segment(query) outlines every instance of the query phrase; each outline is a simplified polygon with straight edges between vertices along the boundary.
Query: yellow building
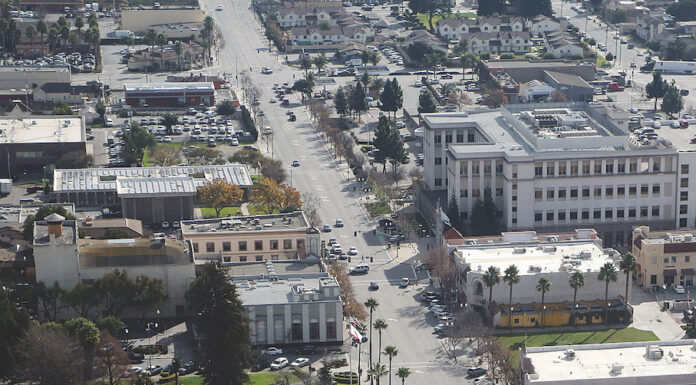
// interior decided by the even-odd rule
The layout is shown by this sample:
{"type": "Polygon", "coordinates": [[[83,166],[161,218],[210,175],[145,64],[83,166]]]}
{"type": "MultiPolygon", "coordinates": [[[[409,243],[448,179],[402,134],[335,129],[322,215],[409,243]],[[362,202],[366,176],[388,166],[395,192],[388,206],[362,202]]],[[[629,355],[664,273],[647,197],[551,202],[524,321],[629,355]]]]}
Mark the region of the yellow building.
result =
{"type": "MultiPolygon", "coordinates": [[[[604,300],[594,300],[592,301],[578,301],[575,310],[572,302],[564,301],[565,302],[545,303],[543,306],[539,303],[513,305],[512,317],[510,317],[506,305],[502,305],[499,310],[494,316],[494,325],[503,328],[517,328],[554,327],[597,324],[604,323],[604,300]],[[575,314],[575,323],[572,319],[575,314]]],[[[633,311],[632,307],[628,305],[628,318],[626,318],[627,310],[625,302],[621,298],[609,299],[609,307],[607,314],[610,323],[630,323],[633,311]]]]}
{"type": "Polygon", "coordinates": [[[633,253],[639,266],[635,274],[635,278],[642,287],[654,287],[675,285],[692,286],[694,282],[694,269],[696,269],[696,230],[651,231],[648,226],[640,226],[633,230],[633,253]]]}

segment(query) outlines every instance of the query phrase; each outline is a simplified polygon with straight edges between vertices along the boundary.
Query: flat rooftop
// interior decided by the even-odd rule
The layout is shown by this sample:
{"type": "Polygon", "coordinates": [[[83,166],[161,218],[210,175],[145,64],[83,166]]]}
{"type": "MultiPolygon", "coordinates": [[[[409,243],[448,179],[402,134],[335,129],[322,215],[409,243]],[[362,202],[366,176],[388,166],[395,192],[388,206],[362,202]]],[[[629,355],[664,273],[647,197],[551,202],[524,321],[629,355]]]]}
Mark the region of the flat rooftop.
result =
{"type": "Polygon", "coordinates": [[[315,262],[307,262],[303,260],[293,260],[289,261],[240,262],[240,263],[223,264],[229,268],[228,273],[234,280],[247,279],[263,279],[267,278],[271,275],[275,275],[282,279],[293,277],[300,278],[317,278],[321,276],[328,276],[328,274],[321,271],[320,265],[315,262]]]}
{"type": "Polygon", "coordinates": [[[119,178],[129,181],[128,183],[121,183],[120,187],[124,193],[133,194],[139,191],[143,193],[154,192],[170,192],[191,193],[191,183],[197,188],[216,179],[222,179],[229,183],[244,188],[251,187],[253,183],[246,165],[238,164],[228,164],[224,165],[196,166],[144,167],[120,168],[54,169],[54,180],[53,191],[57,193],[66,192],[109,191],[117,192],[119,188],[119,178]],[[183,183],[182,178],[188,178],[190,182],[183,183]],[[136,185],[134,178],[142,181],[136,185]]]}
{"type": "Polygon", "coordinates": [[[333,277],[324,277],[326,278],[304,279],[295,278],[293,279],[272,281],[264,280],[249,281],[243,280],[233,282],[237,287],[237,292],[244,306],[269,305],[276,305],[307,302],[336,301],[340,300],[338,296],[320,299],[320,286],[339,286],[333,277]],[[294,294],[316,294],[315,299],[309,300],[296,300],[294,294]]]}
{"type": "Polygon", "coordinates": [[[500,241],[486,238],[466,241],[466,245],[454,246],[455,253],[461,259],[463,263],[468,264],[473,272],[483,272],[490,266],[494,266],[503,272],[510,264],[515,264],[519,267],[521,275],[577,270],[584,271],[597,271],[607,262],[614,262],[611,254],[602,248],[601,241],[592,230],[578,230],[577,234],[582,234],[582,239],[574,237],[564,239],[550,234],[544,239],[539,239],[534,232],[505,233],[500,241]]]}
{"type": "Polygon", "coordinates": [[[0,144],[43,143],[73,143],[84,142],[86,138],[85,133],[85,127],[81,117],[62,116],[58,117],[31,116],[29,117],[0,117],[0,144]]]}
{"type": "Polygon", "coordinates": [[[638,385],[677,384],[696,383],[696,340],[679,340],[677,341],[664,341],[577,345],[534,347],[521,349],[521,360],[524,367],[526,384],[603,384],[616,383],[638,385]],[[565,356],[568,349],[573,349],[575,357],[571,359],[565,356]],[[647,353],[650,346],[651,353],[647,353]]]}
{"type": "Polygon", "coordinates": [[[197,220],[181,221],[181,230],[184,237],[211,233],[222,234],[256,233],[266,231],[279,232],[304,232],[309,229],[309,225],[303,211],[296,211],[291,213],[249,216],[243,216],[197,220]]]}
{"type": "Polygon", "coordinates": [[[641,226],[634,229],[634,232],[639,231],[640,233],[640,239],[643,243],[650,244],[660,244],[694,242],[696,238],[696,229],[678,230],[650,230],[648,226],[641,226]]]}
{"type": "Polygon", "coordinates": [[[78,242],[80,256],[78,261],[82,267],[119,267],[153,265],[175,265],[194,264],[186,243],[164,238],[164,243],[160,243],[150,238],[132,238],[130,239],[111,239],[107,240],[81,239],[78,242]]]}
{"type": "MultiPolygon", "coordinates": [[[[65,220],[62,224],[62,235],[56,238],[56,242],[67,245],[74,244],[77,240],[76,223],[72,220],[65,220]]],[[[50,243],[50,236],[48,230],[48,224],[44,221],[36,221],[34,227],[34,234],[33,245],[45,245],[50,243]]]]}
{"type": "Polygon", "coordinates": [[[214,92],[214,86],[212,82],[169,82],[167,83],[128,83],[124,85],[126,92],[138,92],[161,93],[176,92],[185,90],[188,91],[210,91],[214,92]]]}
{"type": "Polygon", "coordinates": [[[549,60],[504,60],[500,61],[490,60],[483,63],[490,69],[524,68],[552,67],[574,67],[584,65],[592,65],[585,63],[579,63],[575,61],[549,60]]]}

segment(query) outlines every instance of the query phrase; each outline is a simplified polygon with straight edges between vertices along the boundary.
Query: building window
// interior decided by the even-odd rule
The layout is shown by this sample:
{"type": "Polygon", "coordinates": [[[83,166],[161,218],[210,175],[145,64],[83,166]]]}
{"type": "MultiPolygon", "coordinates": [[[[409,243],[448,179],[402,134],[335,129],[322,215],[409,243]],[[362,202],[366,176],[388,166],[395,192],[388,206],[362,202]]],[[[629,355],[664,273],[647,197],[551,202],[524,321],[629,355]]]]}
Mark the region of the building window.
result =
{"type": "Polygon", "coordinates": [[[583,161],[582,168],[582,174],[585,175],[589,175],[590,173],[590,161],[583,161]]]}
{"type": "Polygon", "coordinates": [[[537,162],[535,165],[535,176],[539,177],[543,175],[543,166],[541,162],[537,162]]]}
{"type": "Polygon", "coordinates": [[[605,190],[605,197],[607,198],[609,198],[613,197],[613,187],[606,187],[605,190]]]}
{"type": "Polygon", "coordinates": [[[450,134],[446,134],[445,136],[445,140],[446,144],[452,143],[452,135],[450,134]]]}
{"type": "Polygon", "coordinates": [[[652,188],[652,192],[653,196],[659,196],[661,191],[661,188],[660,184],[653,184],[652,188]]]}
{"type": "Polygon", "coordinates": [[[503,165],[501,164],[496,164],[495,169],[496,175],[502,175],[503,173],[503,165]]]}
{"type": "Polygon", "coordinates": [[[238,243],[238,247],[239,251],[247,251],[247,242],[245,241],[239,241],[238,243]]]}
{"type": "Polygon", "coordinates": [[[434,183],[435,181],[435,186],[441,186],[442,184],[442,179],[440,178],[435,178],[434,183]]]}
{"type": "Polygon", "coordinates": [[[688,205],[680,205],[680,212],[678,213],[683,214],[688,214],[688,205]]]}
{"type": "Polygon", "coordinates": [[[613,174],[613,162],[611,163],[607,163],[605,166],[605,172],[608,174],[613,174]]]}
{"type": "Polygon", "coordinates": [[[619,162],[617,167],[618,173],[622,174],[625,173],[626,168],[625,167],[625,163],[621,162],[619,162]]]}
{"type": "Polygon", "coordinates": [[[661,158],[655,158],[653,162],[652,172],[660,172],[661,160],[661,158]]]}
{"type": "Polygon", "coordinates": [[[554,165],[553,163],[549,163],[548,165],[547,163],[547,176],[554,176],[555,172],[554,165]]]}
{"type": "Polygon", "coordinates": [[[585,198],[589,198],[590,196],[590,191],[589,187],[583,187],[582,192],[582,197],[585,198]]]}
{"type": "Polygon", "coordinates": [[[637,186],[629,186],[629,197],[635,197],[637,192],[637,186]]]}
{"type": "Polygon", "coordinates": [[[613,209],[608,208],[606,209],[605,210],[605,218],[607,219],[611,219],[613,216],[613,209]]]}
{"type": "Polygon", "coordinates": [[[270,249],[273,250],[278,250],[279,246],[279,244],[278,240],[271,240],[270,243],[270,249]]]}
{"type": "Polygon", "coordinates": [[[688,186],[688,178],[681,178],[680,181],[680,187],[685,188],[689,187],[688,186]]]}
{"type": "Polygon", "coordinates": [[[547,189],[546,193],[548,201],[549,200],[554,200],[555,192],[556,191],[552,188],[548,189],[547,189]]]}
{"type": "Polygon", "coordinates": [[[572,161],[571,163],[570,174],[574,176],[577,175],[578,175],[578,162],[576,161],[572,161]]]}
{"type": "Polygon", "coordinates": [[[303,335],[302,331],[303,329],[302,324],[300,320],[293,320],[292,322],[291,333],[291,337],[292,341],[302,341],[303,339],[303,335]]]}
{"type": "Polygon", "coordinates": [[[601,174],[602,168],[601,162],[599,161],[595,161],[594,166],[594,174],[601,174]]]}
{"type": "Polygon", "coordinates": [[[682,164],[681,167],[681,174],[688,174],[689,172],[689,165],[687,164],[682,164]]]}
{"type": "Polygon", "coordinates": [[[676,263],[677,261],[677,256],[673,256],[671,257],[672,263],[676,263]]]}
{"type": "Polygon", "coordinates": [[[199,251],[199,247],[198,243],[192,243],[194,252],[198,252],[199,251]]]}
{"type": "Polygon", "coordinates": [[[535,200],[541,200],[542,198],[542,190],[540,189],[535,189],[535,200]]]}
{"type": "Polygon", "coordinates": [[[577,220],[578,216],[577,210],[571,210],[569,214],[569,216],[570,220],[577,220]]]}
{"type": "Polygon", "coordinates": [[[472,197],[476,198],[480,196],[480,190],[478,189],[473,189],[472,192],[472,197]]]}
{"type": "Polygon", "coordinates": [[[688,191],[681,191],[680,194],[680,201],[687,201],[688,199],[688,191]]]}
{"type": "Polygon", "coordinates": [[[292,247],[292,240],[290,239],[284,239],[283,242],[283,249],[291,249],[292,247]]]}
{"type": "Polygon", "coordinates": [[[240,256],[239,259],[240,262],[246,262],[247,260],[247,256],[240,256]]]}
{"type": "Polygon", "coordinates": [[[475,142],[475,137],[474,133],[471,133],[471,132],[467,134],[467,142],[471,143],[475,142]]]}
{"type": "Polygon", "coordinates": [[[596,209],[594,210],[593,211],[593,219],[601,219],[601,209],[596,209]]]}
{"type": "Polygon", "coordinates": [[[601,186],[594,188],[594,197],[597,198],[601,198],[602,193],[602,189],[601,186]]]}
{"type": "Polygon", "coordinates": [[[464,138],[463,134],[459,133],[457,134],[456,135],[456,142],[458,143],[462,143],[464,142],[464,138]]]}
{"type": "Polygon", "coordinates": [[[657,283],[657,275],[651,275],[650,278],[650,284],[652,285],[656,285],[657,283]]]}
{"type": "Polygon", "coordinates": [[[541,212],[536,212],[535,215],[535,222],[541,222],[543,217],[541,212]]]}
{"type": "Polygon", "coordinates": [[[206,242],[206,252],[214,252],[215,250],[215,246],[214,242],[206,242]]]}
{"type": "Polygon", "coordinates": [[[685,257],[685,262],[688,263],[690,262],[690,256],[688,255],[686,256],[685,257]]]}
{"type": "Polygon", "coordinates": [[[624,218],[624,216],[625,212],[623,208],[618,208],[617,211],[617,218],[624,218]]]}
{"type": "Polygon", "coordinates": [[[570,198],[577,198],[578,196],[578,189],[576,188],[571,188],[570,191],[570,198]]]}
{"type": "Polygon", "coordinates": [[[441,165],[442,163],[442,158],[440,157],[436,157],[434,160],[435,165],[441,165]]]}
{"type": "Polygon", "coordinates": [[[231,251],[231,242],[227,241],[222,243],[223,251],[227,251],[227,252],[231,251]]]}
{"type": "Polygon", "coordinates": [[[554,219],[554,212],[552,211],[547,211],[546,216],[546,220],[550,222],[552,222],[554,219]]]}
{"type": "Polygon", "coordinates": [[[679,227],[686,227],[687,225],[687,218],[680,218],[679,221],[679,227]]]}
{"type": "Polygon", "coordinates": [[[255,261],[263,261],[263,256],[259,255],[255,256],[255,261]]]}
{"type": "Polygon", "coordinates": [[[657,264],[657,256],[652,256],[652,264],[657,264]]]}
{"type": "Polygon", "coordinates": [[[637,171],[637,161],[631,161],[629,165],[629,173],[636,173],[637,171]]]}
{"type": "Polygon", "coordinates": [[[558,220],[561,221],[565,221],[566,219],[566,212],[563,210],[562,210],[558,212],[558,220]]]}
{"type": "Polygon", "coordinates": [[[648,185],[646,184],[642,184],[641,187],[641,197],[647,197],[648,195],[648,185]]]}
{"type": "Polygon", "coordinates": [[[255,242],[254,240],[255,250],[263,250],[263,241],[257,240],[255,242]]]}
{"type": "Polygon", "coordinates": [[[589,220],[590,214],[589,215],[589,210],[583,210],[582,213],[582,218],[580,219],[585,220],[589,220]]]}
{"type": "Polygon", "coordinates": [[[326,322],[326,338],[329,339],[336,339],[336,323],[334,319],[331,319],[326,322]]]}
{"type": "Polygon", "coordinates": [[[558,199],[560,199],[564,200],[566,197],[566,189],[564,188],[560,188],[558,191],[558,199]]]}
{"type": "Polygon", "coordinates": [[[623,186],[619,186],[617,189],[617,196],[621,198],[623,198],[625,195],[625,187],[623,186]]]}
{"type": "Polygon", "coordinates": [[[319,320],[317,319],[312,319],[310,322],[309,328],[309,332],[310,336],[309,335],[310,340],[318,340],[320,337],[319,329],[320,330],[319,324],[319,320]]]}
{"type": "Polygon", "coordinates": [[[566,174],[566,163],[564,162],[560,162],[558,169],[558,175],[561,176],[565,176],[566,174]]]}
{"type": "Polygon", "coordinates": [[[628,213],[628,217],[631,218],[635,218],[636,216],[636,208],[629,208],[628,213]]]}
{"type": "Polygon", "coordinates": [[[303,249],[304,247],[304,240],[302,239],[298,239],[296,242],[297,248],[299,249],[303,249]]]}
{"type": "Polygon", "coordinates": [[[652,216],[655,217],[659,217],[660,215],[660,206],[652,206],[652,216]]]}
{"type": "Polygon", "coordinates": [[[503,188],[496,188],[496,197],[502,197],[503,195],[503,188]]]}
{"type": "Polygon", "coordinates": [[[434,136],[434,140],[435,144],[441,144],[441,135],[438,134],[434,136]]]}

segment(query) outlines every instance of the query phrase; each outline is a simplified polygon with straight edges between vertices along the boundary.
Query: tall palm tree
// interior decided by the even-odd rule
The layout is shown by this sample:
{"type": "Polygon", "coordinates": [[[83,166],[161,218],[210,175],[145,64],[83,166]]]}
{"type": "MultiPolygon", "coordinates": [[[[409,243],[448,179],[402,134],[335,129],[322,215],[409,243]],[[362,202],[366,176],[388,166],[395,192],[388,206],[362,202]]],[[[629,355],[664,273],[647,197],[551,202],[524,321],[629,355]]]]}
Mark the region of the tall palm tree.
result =
{"type": "Polygon", "coordinates": [[[370,315],[369,346],[369,358],[370,368],[372,368],[372,337],[373,317],[373,313],[375,309],[379,306],[379,302],[373,297],[369,297],[363,305],[370,311],[370,315]]]}
{"type": "Polygon", "coordinates": [[[71,32],[69,36],[69,41],[72,46],[77,46],[77,45],[79,42],[79,37],[77,33],[73,32],[71,32]]]}
{"type": "Polygon", "coordinates": [[[369,59],[373,66],[376,66],[381,60],[381,56],[377,53],[379,52],[371,52],[370,55],[369,59]]]}
{"type": "Polygon", "coordinates": [[[637,263],[636,259],[631,252],[627,252],[622,258],[619,264],[619,270],[623,272],[626,276],[625,297],[626,302],[628,303],[629,299],[630,274],[637,270],[637,263]]]}
{"type": "Polygon", "coordinates": [[[374,88],[375,88],[377,93],[380,93],[381,91],[385,86],[385,80],[381,78],[377,77],[376,77],[372,79],[371,83],[374,88]]]}
{"type": "Polygon", "coordinates": [[[65,45],[67,45],[69,40],[70,32],[70,28],[66,25],[62,25],[59,30],[60,36],[63,40],[65,45]]]}
{"type": "Polygon", "coordinates": [[[536,290],[541,292],[542,297],[541,298],[541,327],[544,328],[544,319],[545,311],[544,307],[545,297],[545,293],[551,289],[551,283],[547,277],[541,277],[538,281],[536,286],[536,290]]]}
{"type": "MultiPolygon", "coordinates": [[[[389,385],[391,385],[392,373],[392,358],[398,355],[398,350],[395,346],[389,345],[385,347],[383,354],[388,356],[389,358],[389,385]]],[[[378,379],[378,383],[379,385],[379,381],[378,379]]],[[[380,365],[380,363],[377,364],[380,365]]]]}
{"type": "Polygon", "coordinates": [[[48,30],[48,34],[47,39],[51,48],[53,48],[57,40],[58,42],[58,30],[52,27],[48,30]]]}
{"type": "Polygon", "coordinates": [[[168,42],[168,36],[162,33],[156,36],[156,42],[158,46],[159,44],[160,50],[160,70],[164,72],[164,65],[163,61],[164,51],[164,47],[168,42]]]}
{"type": "MultiPolygon", "coordinates": [[[[376,319],[374,323],[374,328],[379,331],[378,332],[379,344],[378,351],[382,351],[382,330],[386,329],[389,325],[382,319],[376,319]]],[[[378,356],[378,363],[381,363],[381,356],[382,355],[378,356]]]]}
{"type": "Polygon", "coordinates": [[[368,87],[370,80],[370,74],[366,71],[364,71],[360,76],[360,82],[362,82],[365,89],[365,92],[368,93],[368,87]]]}
{"type": "Polygon", "coordinates": [[[503,281],[509,285],[509,309],[508,307],[509,313],[508,315],[509,325],[508,325],[511,329],[512,311],[512,296],[513,286],[519,283],[520,279],[519,271],[515,264],[508,266],[504,272],[503,281]]]}
{"type": "Polygon", "coordinates": [[[88,42],[92,44],[95,54],[95,58],[96,66],[99,67],[101,62],[100,57],[101,53],[99,48],[100,40],[100,32],[98,27],[90,27],[85,34],[85,38],[88,42]]]}
{"type": "Polygon", "coordinates": [[[174,45],[174,49],[177,55],[177,68],[180,72],[181,70],[181,54],[183,50],[183,47],[181,41],[177,40],[174,45]]]}
{"type": "Polygon", "coordinates": [[[584,276],[582,272],[575,270],[569,278],[569,284],[574,290],[573,302],[572,315],[574,325],[577,325],[575,311],[576,306],[577,292],[579,288],[583,287],[585,283],[584,280],[584,276]]]}
{"type": "Polygon", "coordinates": [[[397,375],[401,380],[402,385],[404,385],[406,379],[411,373],[410,369],[406,367],[400,367],[397,371],[397,375]]]}
{"type": "Polygon", "coordinates": [[[605,307],[604,316],[604,322],[608,323],[607,315],[608,313],[608,289],[609,283],[617,281],[618,277],[618,272],[615,265],[611,262],[606,262],[600,269],[598,276],[597,275],[598,280],[605,282],[605,294],[604,309],[605,307]]]}
{"type": "Polygon", "coordinates": [[[40,35],[40,42],[43,43],[43,38],[45,34],[46,34],[48,29],[45,21],[42,17],[41,19],[39,19],[36,25],[36,29],[37,31],[40,35]]]}
{"type": "Polygon", "coordinates": [[[376,385],[380,385],[380,378],[387,374],[387,370],[384,364],[375,364],[372,368],[368,370],[368,374],[370,375],[371,379],[376,379],[376,385]]]}
{"type": "Polygon", "coordinates": [[[492,291],[494,286],[500,282],[500,270],[494,266],[490,266],[484,274],[482,278],[485,286],[489,288],[489,293],[488,304],[489,308],[492,301],[492,291]]]}
{"type": "Polygon", "coordinates": [[[302,55],[299,60],[300,68],[304,70],[305,72],[305,77],[311,68],[313,63],[311,58],[306,55],[302,55]]]}
{"type": "Polygon", "coordinates": [[[313,64],[317,67],[317,70],[320,71],[327,65],[328,61],[325,55],[323,53],[318,56],[314,57],[312,60],[313,64]]]}
{"type": "Polygon", "coordinates": [[[82,18],[78,16],[78,17],[75,18],[74,22],[74,26],[76,27],[78,35],[79,37],[81,34],[81,30],[84,25],[84,22],[82,18]]]}
{"type": "Polygon", "coordinates": [[[153,66],[154,55],[154,47],[156,43],[157,37],[157,33],[153,30],[155,29],[149,29],[145,35],[144,34],[143,40],[150,48],[150,52],[151,64],[149,65],[153,66]]]}
{"type": "Polygon", "coordinates": [[[34,26],[30,26],[26,28],[25,33],[28,38],[29,38],[30,42],[30,55],[34,54],[33,53],[33,48],[34,38],[36,35],[37,31],[35,27],[34,26]]]}

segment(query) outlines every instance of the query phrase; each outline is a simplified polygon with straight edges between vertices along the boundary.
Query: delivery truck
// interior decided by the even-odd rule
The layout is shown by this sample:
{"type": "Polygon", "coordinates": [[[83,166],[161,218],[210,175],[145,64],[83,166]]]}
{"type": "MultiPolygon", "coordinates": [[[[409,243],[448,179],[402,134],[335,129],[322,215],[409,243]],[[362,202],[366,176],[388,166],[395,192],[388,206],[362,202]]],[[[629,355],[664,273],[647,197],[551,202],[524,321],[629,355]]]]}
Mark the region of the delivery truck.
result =
{"type": "Polygon", "coordinates": [[[10,179],[0,179],[0,194],[2,195],[6,195],[10,194],[12,187],[12,180],[10,179]]]}
{"type": "Polygon", "coordinates": [[[692,61],[663,61],[657,60],[655,62],[653,70],[658,71],[665,73],[684,74],[692,74],[696,73],[696,62],[692,61]]]}

